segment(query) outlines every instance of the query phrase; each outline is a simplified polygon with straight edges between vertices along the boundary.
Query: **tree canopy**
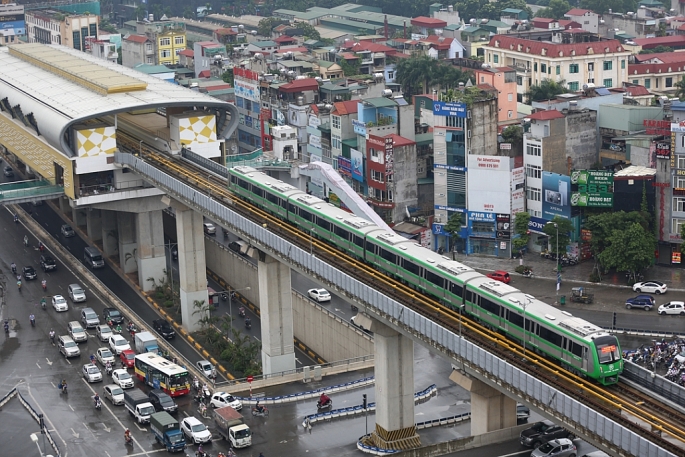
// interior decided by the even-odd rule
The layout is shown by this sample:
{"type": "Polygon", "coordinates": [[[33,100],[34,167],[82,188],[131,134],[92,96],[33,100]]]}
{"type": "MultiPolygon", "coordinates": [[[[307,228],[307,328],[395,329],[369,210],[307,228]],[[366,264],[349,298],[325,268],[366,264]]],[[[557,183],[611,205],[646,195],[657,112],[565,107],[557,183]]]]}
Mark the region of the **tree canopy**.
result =
{"type": "Polygon", "coordinates": [[[525,94],[527,101],[529,104],[535,101],[549,100],[560,94],[568,92],[564,79],[557,82],[550,79],[545,79],[538,85],[532,85],[525,94]]]}
{"type": "Polygon", "coordinates": [[[537,11],[536,16],[537,17],[556,19],[563,19],[565,13],[569,11],[571,7],[568,1],[564,0],[550,0],[548,6],[537,11]]]}

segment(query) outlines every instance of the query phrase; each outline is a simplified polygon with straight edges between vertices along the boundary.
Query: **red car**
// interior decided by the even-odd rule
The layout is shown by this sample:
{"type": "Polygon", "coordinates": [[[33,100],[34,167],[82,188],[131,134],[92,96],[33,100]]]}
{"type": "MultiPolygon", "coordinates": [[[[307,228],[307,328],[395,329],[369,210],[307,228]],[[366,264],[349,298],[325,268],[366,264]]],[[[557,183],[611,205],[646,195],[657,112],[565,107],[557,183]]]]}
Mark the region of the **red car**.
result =
{"type": "Polygon", "coordinates": [[[127,368],[133,368],[134,366],[135,352],[132,350],[128,349],[121,352],[119,356],[123,367],[124,366],[127,368]]]}
{"type": "Polygon", "coordinates": [[[509,274],[505,271],[501,270],[497,270],[495,271],[487,274],[487,277],[504,283],[507,284],[510,282],[511,278],[509,274]]]}

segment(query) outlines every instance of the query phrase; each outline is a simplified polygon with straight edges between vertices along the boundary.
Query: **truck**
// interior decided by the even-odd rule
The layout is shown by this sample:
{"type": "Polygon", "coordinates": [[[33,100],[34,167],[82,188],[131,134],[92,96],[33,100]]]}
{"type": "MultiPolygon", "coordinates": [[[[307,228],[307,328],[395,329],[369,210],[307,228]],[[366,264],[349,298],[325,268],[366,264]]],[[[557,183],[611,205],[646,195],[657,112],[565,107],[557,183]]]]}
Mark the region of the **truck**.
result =
{"type": "Polygon", "coordinates": [[[231,406],[226,406],[214,410],[214,419],[219,433],[225,440],[229,441],[233,448],[243,448],[252,445],[252,434],[250,429],[244,422],[242,415],[231,406]]]}
{"type": "Polygon", "coordinates": [[[140,332],[135,334],[135,347],[137,352],[141,354],[151,352],[157,354],[159,351],[159,347],[156,339],[154,335],[149,332],[145,331],[146,332],[140,332]]]}
{"type": "Polygon", "coordinates": [[[166,448],[168,452],[180,452],[184,451],[186,444],[183,434],[180,429],[179,422],[168,413],[164,411],[150,415],[150,428],[155,437],[155,440],[166,448]]]}
{"type": "Polygon", "coordinates": [[[124,390],[124,404],[130,415],[134,417],[140,424],[146,423],[150,421],[150,416],[155,413],[155,410],[147,395],[139,389],[124,390]]]}

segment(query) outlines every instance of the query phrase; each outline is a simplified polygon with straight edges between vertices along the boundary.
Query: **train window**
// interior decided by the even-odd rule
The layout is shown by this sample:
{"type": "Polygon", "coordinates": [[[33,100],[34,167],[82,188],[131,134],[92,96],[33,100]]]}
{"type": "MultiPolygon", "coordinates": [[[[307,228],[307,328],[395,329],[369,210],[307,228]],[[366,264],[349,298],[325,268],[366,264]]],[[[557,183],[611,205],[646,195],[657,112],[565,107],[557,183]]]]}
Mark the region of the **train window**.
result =
{"type": "Polygon", "coordinates": [[[317,216],[317,225],[323,229],[329,232],[331,231],[330,226],[331,226],[330,222],[322,218],[317,216]]]}
{"type": "Polygon", "coordinates": [[[562,337],[555,332],[540,325],[538,333],[539,337],[560,348],[562,337]]]}
{"type": "Polygon", "coordinates": [[[501,315],[500,314],[500,305],[497,304],[486,298],[481,296],[480,299],[480,307],[489,312],[497,316],[501,315]]]}
{"type": "Polygon", "coordinates": [[[507,319],[511,324],[521,328],[523,328],[523,316],[518,314],[517,312],[510,310],[509,311],[507,317],[507,319]]]}
{"type": "Polygon", "coordinates": [[[449,284],[449,289],[451,293],[461,298],[463,297],[463,287],[455,283],[451,282],[449,284]]]}
{"type": "Polygon", "coordinates": [[[365,241],[363,237],[360,237],[356,235],[353,235],[354,239],[354,244],[362,248],[364,248],[364,243],[365,241]]]}
{"type": "Polygon", "coordinates": [[[433,284],[439,288],[444,288],[444,278],[436,274],[428,269],[424,269],[424,276],[427,281],[433,284]]]}
{"type": "Polygon", "coordinates": [[[406,259],[403,259],[402,263],[402,267],[407,271],[413,274],[418,276],[420,273],[420,269],[419,265],[418,265],[413,262],[406,259]]]}
{"type": "Polygon", "coordinates": [[[392,263],[396,263],[396,255],[393,253],[385,249],[381,248],[380,249],[380,256],[387,261],[392,263]]]}
{"type": "Polygon", "coordinates": [[[348,232],[343,228],[338,226],[334,226],[334,233],[341,238],[345,240],[349,240],[349,232],[348,232]]]}

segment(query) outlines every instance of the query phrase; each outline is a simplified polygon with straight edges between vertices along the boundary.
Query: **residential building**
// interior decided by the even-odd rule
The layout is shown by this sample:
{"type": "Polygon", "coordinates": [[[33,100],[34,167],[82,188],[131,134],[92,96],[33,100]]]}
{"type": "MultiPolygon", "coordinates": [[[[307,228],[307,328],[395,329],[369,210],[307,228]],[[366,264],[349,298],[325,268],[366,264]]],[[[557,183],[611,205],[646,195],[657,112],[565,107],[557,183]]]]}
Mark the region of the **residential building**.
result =
{"type": "Polygon", "coordinates": [[[475,71],[476,84],[487,84],[497,89],[498,93],[498,100],[497,104],[498,110],[498,122],[506,122],[517,118],[517,97],[516,74],[514,69],[507,67],[501,67],[497,68],[486,68],[475,71]]]}
{"type": "Polygon", "coordinates": [[[25,12],[25,18],[27,29],[27,38],[29,43],[58,44],[80,50],[86,51],[88,37],[97,38],[99,29],[99,16],[92,14],[79,15],[66,13],[62,11],[45,9],[41,10],[29,10],[25,12]]]}
{"type": "Polygon", "coordinates": [[[506,66],[516,69],[517,78],[517,97],[519,102],[523,101],[523,95],[528,92],[532,85],[538,85],[544,80],[565,81],[569,90],[573,92],[580,90],[586,84],[602,85],[608,88],[621,86],[627,77],[628,58],[632,54],[617,40],[609,40],[562,44],[545,41],[538,41],[503,35],[498,35],[491,38],[490,42],[485,47],[485,62],[493,67],[506,66]]]}
{"type": "Polygon", "coordinates": [[[590,10],[577,8],[573,8],[563,15],[570,20],[577,22],[583,30],[596,34],[599,33],[600,15],[590,10]]]}

